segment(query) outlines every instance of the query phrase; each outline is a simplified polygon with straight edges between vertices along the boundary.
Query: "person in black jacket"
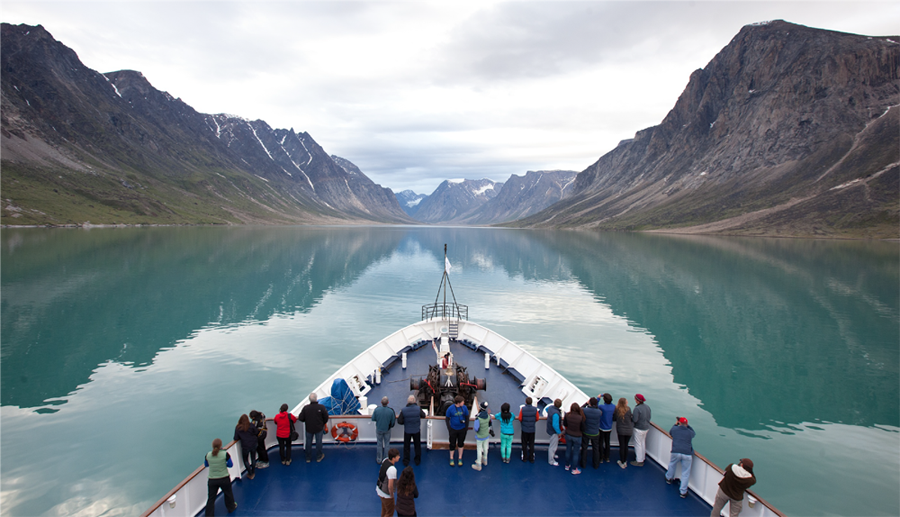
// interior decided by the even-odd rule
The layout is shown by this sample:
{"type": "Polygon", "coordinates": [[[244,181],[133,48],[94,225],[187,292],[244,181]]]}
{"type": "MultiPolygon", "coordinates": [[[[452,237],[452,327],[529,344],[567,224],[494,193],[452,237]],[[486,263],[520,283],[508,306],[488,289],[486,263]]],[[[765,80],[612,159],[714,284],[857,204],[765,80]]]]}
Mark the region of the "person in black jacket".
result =
{"type": "Polygon", "coordinates": [[[416,486],[414,473],[412,467],[407,466],[401,473],[399,477],[395,507],[398,517],[412,516],[416,516],[415,501],[419,494],[416,486]]]}
{"type": "Polygon", "coordinates": [[[417,403],[414,395],[408,396],[408,404],[401,411],[396,422],[404,426],[403,466],[408,466],[410,462],[410,441],[413,440],[415,456],[414,459],[415,465],[419,465],[421,460],[421,419],[427,416],[417,403]]]}
{"type": "Polygon", "coordinates": [[[256,452],[257,446],[257,429],[250,421],[248,415],[242,414],[236,427],[233,439],[241,442],[241,450],[243,462],[248,472],[247,478],[252,480],[255,476],[255,466],[257,454],[256,452]]]}
{"type": "Polygon", "coordinates": [[[328,420],[329,416],[326,408],[318,402],[316,393],[311,393],[309,397],[309,403],[301,411],[297,420],[304,422],[306,431],[304,443],[305,447],[306,463],[311,462],[312,442],[314,436],[316,441],[316,461],[319,462],[324,459],[324,454],[322,450],[322,444],[323,430],[328,420]]]}
{"type": "Polygon", "coordinates": [[[257,450],[258,462],[255,468],[263,469],[269,467],[269,458],[265,442],[267,435],[266,415],[261,412],[254,410],[252,410],[249,414],[252,423],[257,429],[257,450]]]}

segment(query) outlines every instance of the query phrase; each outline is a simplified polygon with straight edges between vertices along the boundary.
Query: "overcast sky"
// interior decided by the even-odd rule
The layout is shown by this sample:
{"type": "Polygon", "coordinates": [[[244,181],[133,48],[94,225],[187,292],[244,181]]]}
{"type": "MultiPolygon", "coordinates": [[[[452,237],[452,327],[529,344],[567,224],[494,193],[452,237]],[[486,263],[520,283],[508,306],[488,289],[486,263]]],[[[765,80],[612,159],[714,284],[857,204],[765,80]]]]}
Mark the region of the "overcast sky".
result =
{"type": "Polygon", "coordinates": [[[166,91],[203,113],[227,113],[266,121],[270,126],[308,132],[328,152],[351,160],[376,182],[397,192],[407,189],[429,194],[445,179],[484,178],[500,181],[529,170],[566,169],[581,171],[640,129],[658,124],[674,104],[693,70],[704,67],[745,25],[778,18],[808,26],[869,35],[900,34],[900,1],[852,2],[744,2],[740,1],[646,2],[577,1],[573,2],[412,1],[394,2],[238,2],[124,1],[112,2],[3,0],[0,9],[3,22],[42,24],[56,39],[75,50],[87,67],[103,72],[125,69],[140,70],[156,88],[166,91]]]}

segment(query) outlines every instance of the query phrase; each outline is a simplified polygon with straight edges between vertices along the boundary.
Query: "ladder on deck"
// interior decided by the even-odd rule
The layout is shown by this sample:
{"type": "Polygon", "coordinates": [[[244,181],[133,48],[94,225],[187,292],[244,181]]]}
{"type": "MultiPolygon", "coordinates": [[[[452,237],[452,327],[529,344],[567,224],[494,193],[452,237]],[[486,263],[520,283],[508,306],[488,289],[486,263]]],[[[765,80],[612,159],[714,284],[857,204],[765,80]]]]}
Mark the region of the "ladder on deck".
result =
{"type": "Polygon", "coordinates": [[[451,320],[449,323],[448,331],[450,339],[457,340],[458,336],[458,332],[459,324],[458,320],[451,320]]]}

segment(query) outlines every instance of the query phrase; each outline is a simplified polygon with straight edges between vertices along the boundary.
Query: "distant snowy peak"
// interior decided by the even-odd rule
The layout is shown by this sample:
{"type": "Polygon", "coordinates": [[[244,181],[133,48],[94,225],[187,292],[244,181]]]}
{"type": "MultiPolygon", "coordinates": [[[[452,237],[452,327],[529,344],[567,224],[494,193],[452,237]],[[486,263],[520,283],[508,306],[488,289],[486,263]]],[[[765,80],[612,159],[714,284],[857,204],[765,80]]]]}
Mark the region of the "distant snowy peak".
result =
{"type": "Polygon", "coordinates": [[[415,214],[423,200],[427,199],[430,196],[423,194],[418,194],[411,190],[405,190],[403,191],[395,194],[395,195],[401,207],[407,214],[411,216],[415,214]]]}

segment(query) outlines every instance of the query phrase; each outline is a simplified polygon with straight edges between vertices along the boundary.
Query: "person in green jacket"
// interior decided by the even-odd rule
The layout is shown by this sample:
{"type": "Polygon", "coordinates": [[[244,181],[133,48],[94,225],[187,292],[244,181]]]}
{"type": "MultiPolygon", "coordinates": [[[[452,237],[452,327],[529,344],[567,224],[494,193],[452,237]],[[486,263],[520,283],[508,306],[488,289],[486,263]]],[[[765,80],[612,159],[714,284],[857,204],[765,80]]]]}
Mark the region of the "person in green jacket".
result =
{"type": "Polygon", "coordinates": [[[221,439],[217,438],[212,441],[212,451],[206,454],[204,464],[208,469],[208,499],[205,512],[205,516],[214,516],[214,510],[215,502],[219,489],[223,491],[225,499],[225,505],[229,513],[235,512],[237,505],[234,499],[228,468],[233,467],[233,463],[229,454],[222,451],[222,443],[221,439]]]}

